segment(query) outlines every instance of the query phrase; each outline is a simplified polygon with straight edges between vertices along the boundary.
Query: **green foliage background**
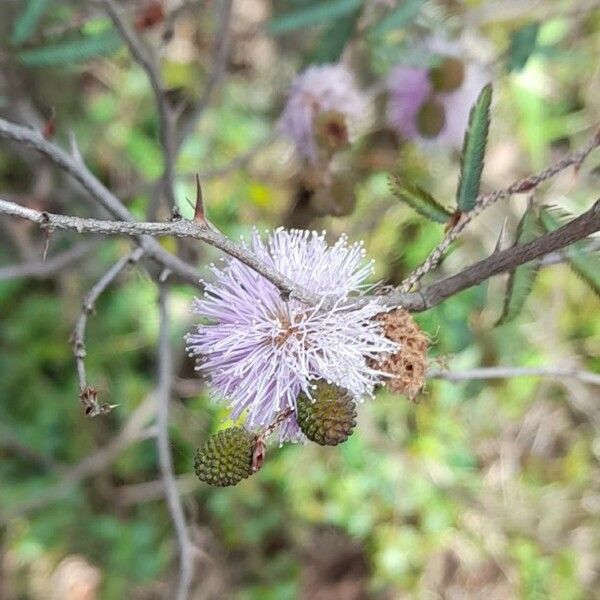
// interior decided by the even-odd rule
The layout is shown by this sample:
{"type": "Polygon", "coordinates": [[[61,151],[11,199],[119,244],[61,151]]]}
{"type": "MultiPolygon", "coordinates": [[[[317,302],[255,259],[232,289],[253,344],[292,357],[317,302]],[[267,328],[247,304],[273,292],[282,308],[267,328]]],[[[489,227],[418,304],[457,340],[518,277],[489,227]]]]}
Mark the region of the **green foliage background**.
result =
{"type": "MultiPolygon", "coordinates": [[[[223,424],[224,412],[212,403],[184,354],[182,337],[192,324],[189,308],[194,290],[177,285],[172,293],[173,343],[178,358],[171,433],[173,454],[195,540],[206,554],[199,559],[199,598],[273,599],[316,598],[593,598],[600,584],[600,389],[574,381],[526,378],[458,383],[431,380],[418,405],[384,392],[360,408],[358,429],[348,442],[335,449],[291,445],[270,448],[263,471],[232,489],[210,489],[196,481],[192,472],[193,450],[223,424]]],[[[132,413],[152,394],[157,330],[156,287],[141,268],[127,273],[100,300],[88,328],[88,369],[106,400],[120,404],[109,416],[88,420],[78,404],[76,375],[69,339],[84,295],[102,272],[131,247],[126,240],[101,241],[83,262],[47,281],[15,280],[0,282],[0,598],[47,598],[59,563],[78,554],[101,573],[100,599],[162,598],[176,576],[176,548],[166,505],[156,486],[142,486],[159,478],[154,441],[148,438],[126,447],[101,469],[73,486],[63,472],[112,442],[132,413]]],[[[548,163],[562,149],[582,143],[598,125],[600,86],[597,58],[600,45],[600,13],[571,2],[548,0],[543,20],[533,8],[509,17],[488,14],[495,3],[472,0],[463,2],[402,2],[359,39],[374,73],[385,73],[394,62],[409,56],[413,31],[432,29],[445,11],[454,16],[447,27],[467,31],[470,16],[489,15],[476,28],[492,49],[497,75],[484,188],[499,186],[548,163]]],[[[59,143],[74,129],[88,164],[143,218],[152,197],[150,183],[162,170],[156,116],[148,84],[99,12],[92,12],[81,27],[70,28],[78,3],[56,2],[9,2],[1,8],[3,85],[0,89],[0,107],[9,114],[24,95],[46,116],[55,108],[59,143]],[[63,26],[67,35],[45,34],[63,26]]],[[[180,211],[189,216],[194,173],[200,171],[209,218],[230,237],[285,223],[294,195],[294,170],[281,157],[289,150],[280,140],[261,149],[239,167],[221,169],[271,135],[291,76],[306,63],[337,58],[357,19],[358,2],[253,2],[272,22],[233,57],[229,75],[178,160],[180,211]]],[[[416,317],[432,339],[431,362],[455,369],[499,365],[573,365],[600,372],[600,306],[597,298],[564,264],[541,270],[523,313],[516,321],[494,328],[503,306],[503,286],[496,280],[467,291],[416,317]]],[[[384,169],[361,170],[355,188],[356,208],[349,216],[311,216],[311,226],[364,239],[369,255],[377,260],[376,280],[397,284],[440,240],[443,226],[429,223],[393,198],[384,169]]],[[[0,154],[0,191],[69,214],[91,214],[90,205],[60,175],[37,162],[25,162],[4,142],[0,154]],[[43,175],[53,183],[41,198],[33,188],[43,175]]],[[[194,50],[188,54],[167,53],[161,66],[165,80],[182,98],[197,98],[209,74],[213,14],[200,8],[174,32],[194,50]]],[[[450,206],[456,188],[460,161],[451,153],[405,146],[393,151],[394,170],[420,182],[450,206]]],[[[525,206],[523,198],[507,202],[482,219],[441,268],[448,274],[492,250],[504,218],[512,235],[525,206]]],[[[598,195],[597,157],[592,156],[573,184],[570,172],[542,191],[551,200],[578,214],[598,195]]],[[[15,263],[15,239],[3,230],[18,225],[1,220],[0,264],[15,263]]],[[[192,245],[187,249],[204,273],[219,253],[192,245]]],[[[33,229],[19,223],[18,233],[39,255],[43,242],[33,229]]],[[[52,253],[73,244],[73,235],[53,236],[52,253]]],[[[236,14],[241,31],[246,17],[241,7],[236,14]]]]}

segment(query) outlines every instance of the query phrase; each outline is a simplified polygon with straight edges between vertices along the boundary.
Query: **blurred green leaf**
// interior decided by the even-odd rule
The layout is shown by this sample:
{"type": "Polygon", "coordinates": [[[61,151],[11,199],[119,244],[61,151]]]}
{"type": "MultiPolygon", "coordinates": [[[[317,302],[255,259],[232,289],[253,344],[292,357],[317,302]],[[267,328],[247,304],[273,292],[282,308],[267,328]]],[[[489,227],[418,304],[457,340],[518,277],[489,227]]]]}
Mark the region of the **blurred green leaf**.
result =
{"type": "Polygon", "coordinates": [[[522,70],[525,66],[530,57],[537,49],[537,39],[540,26],[539,23],[530,23],[512,33],[508,57],[507,68],[509,72],[522,70]]]}
{"type": "Polygon", "coordinates": [[[321,36],[312,58],[312,62],[323,63],[339,61],[341,55],[348,41],[352,36],[356,29],[356,24],[361,13],[360,9],[355,11],[339,19],[328,26],[321,36]]]}
{"type": "Polygon", "coordinates": [[[360,8],[363,3],[359,0],[333,0],[328,2],[317,2],[301,8],[271,20],[267,25],[268,32],[276,35],[311,26],[322,25],[327,23],[335,19],[349,14],[360,8]]]}
{"type": "Polygon", "coordinates": [[[109,55],[115,52],[122,44],[121,38],[115,30],[111,29],[95,35],[61,42],[51,45],[21,51],[17,53],[18,60],[28,66],[53,66],[66,65],[85,61],[95,57],[109,55]]]}
{"type": "Polygon", "coordinates": [[[12,45],[19,45],[28,40],[31,35],[35,32],[36,27],[53,0],[29,0],[21,13],[17,18],[14,25],[10,41],[12,45]]]}
{"type": "MultiPolygon", "coordinates": [[[[519,266],[510,273],[506,293],[503,312],[496,325],[502,325],[511,321],[519,315],[531,291],[539,270],[539,259],[519,266]]],[[[538,237],[541,232],[537,214],[531,205],[523,216],[518,226],[515,246],[527,243],[538,237]]]]}
{"type": "MultiPolygon", "coordinates": [[[[600,297],[600,259],[597,253],[590,253],[586,246],[586,241],[579,241],[566,248],[565,252],[567,259],[569,265],[575,274],[579,277],[600,297]]],[[[554,231],[573,218],[568,212],[559,207],[554,206],[552,207],[546,206],[541,209],[540,214],[540,220],[544,229],[548,232],[554,231]]]]}
{"type": "Polygon", "coordinates": [[[407,0],[402,3],[390,13],[383,18],[380,22],[371,29],[371,33],[376,36],[384,35],[390,31],[402,28],[409,24],[419,13],[425,0],[407,0]]]}
{"type": "Polygon", "coordinates": [[[396,177],[390,177],[391,189],[397,198],[408,205],[425,218],[438,223],[447,223],[452,214],[443,207],[426,191],[416,185],[403,186],[396,177]]]}
{"type": "Polygon", "coordinates": [[[492,96],[492,87],[489,83],[483,88],[470,113],[468,127],[465,135],[461,158],[461,171],[457,194],[457,205],[460,211],[467,212],[473,208],[479,192],[481,176],[484,164],[485,152],[490,122],[490,108],[492,96]]]}

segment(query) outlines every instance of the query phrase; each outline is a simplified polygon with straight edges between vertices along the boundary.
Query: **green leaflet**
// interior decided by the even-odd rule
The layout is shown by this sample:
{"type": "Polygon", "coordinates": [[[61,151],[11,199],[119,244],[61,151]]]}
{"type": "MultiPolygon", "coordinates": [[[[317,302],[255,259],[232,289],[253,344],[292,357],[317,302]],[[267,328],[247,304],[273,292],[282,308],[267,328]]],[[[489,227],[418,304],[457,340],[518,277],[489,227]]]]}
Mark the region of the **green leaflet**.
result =
{"type": "Polygon", "coordinates": [[[483,88],[470,113],[468,126],[464,140],[461,158],[461,171],[457,194],[457,207],[462,212],[467,212],[473,209],[479,192],[481,176],[484,164],[485,152],[490,121],[490,107],[492,96],[492,87],[489,83],[483,88]]]}
{"type": "MultiPolygon", "coordinates": [[[[534,284],[539,270],[539,259],[522,265],[510,272],[502,314],[495,326],[504,324],[511,321],[519,315],[534,284]]],[[[520,245],[525,244],[533,240],[539,236],[541,232],[539,225],[537,216],[532,206],[530,206],[525,213],[522,218],[517,229],[516,239],[514,245],[520,245]]]]}
{"type": "Polygon", "coordinates": [[[451,213],[443,207],[426,191],[416,185],[402,186],[396,178],[390,176],[390,181],[391,189],[398,199],[407,204],[422,216],[432,221],[439,223],[447,223],[451,216],[451,213]]]}
{"type": "Polygon", "coordinates": [[[122,40],[114,29],[110,29],[101,33],[67,41],[60,42],[47,46],[24,50],[17,53],[18,60],[28,66],[52,66],[78,63],[99,56],[109,55],[116,51],[122,44],[122,40]]]}
{"type": "Polygon", "coordinates": [[[19,45],[27,41],[34,32],[40,20],[51,4],[52,0],[29,0],[21,13],[17,18],[15,22],[10,41],[13,46],[19,45]]]}
{"type": "Polygon", "coordinates": [[[530,23],[513,32],[511,36],[511,41],[508,56],[507,69],[509,72],[522,70],[525,66],[530,57],[537,49],[537,38],[540,26],[539,23],[530,23]]]}
{"type": "Polygon", "coordinates": [[[314,52],[312,62],[321,63],[338,62],[346,44],[355,32],[356,24],[361,13],[361,10],[356,10],[351,13],[335,21],[329,25],[321,35],[320,39],[314,52]]]}
{"type": "Polygon", "coordinates": [[[594,293],[600,297],[600,260],[597,254],[591,254],[583,248],[581,243],[576,243],[566,250],[568,262],[572,270],[591,288],[594,293]]]}
{"type": "Polygon", "coordinates": [[[316,2],[273,19],[267,24],[267,31],[272,34],[276,35],[285,33],[310,26],[319,26],[327,23],[333,20],[347,15],[360,8],[362,4],[361,0],[331,0],[328,2],[316,2]]]}
{"type": "MultiPolygon", "coordinates": [[[[581,278],[600,297],[600,259],[597,253],[591,253],[587,250],[585,241],[581,240],[564,249],[569,266],[577,276],[581,278]]],[[[573,218],[568,212],[559,207],[548,207],[546,206],[541,209],[540,216],[540,220],[544,229],[548,232],[554,231],[573,218]]]]}

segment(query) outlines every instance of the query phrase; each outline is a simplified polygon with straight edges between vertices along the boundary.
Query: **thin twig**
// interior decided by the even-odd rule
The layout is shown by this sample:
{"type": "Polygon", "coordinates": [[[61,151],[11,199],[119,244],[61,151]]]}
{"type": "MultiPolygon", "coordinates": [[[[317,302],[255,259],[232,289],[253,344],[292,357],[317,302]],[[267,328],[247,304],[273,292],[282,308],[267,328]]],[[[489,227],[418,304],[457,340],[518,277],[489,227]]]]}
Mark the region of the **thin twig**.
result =
{"type": "Polygon", "coordinates": [[[245,168],[260,152],[273,144],[278,138],[278,133],[274,132],[263,139],[259,141],[250,148],[222,165],[207,169],[198,173],[186,173],[178,175],[178,177],[187,181],[195,181],[197,174],[201,181],[206,181],[219,178],[224,177],[235,171],[245,168]]]}
{"type": "Polygon", "coordinates": [[[82,309],[72,336],[74,354],[76,362],[81,398],[87,402],[86,413],[90,416],[95,416],[102,413],[101,407],[96,406],[97,393],[87,382],[85,359],[87,354],[85,344],[85,335],[88,317],[94,312],[95,304],[99,297],[127,266],[137,263],[142,257],[144,253],[143,249],[139,247],[113,264],[91,289],[84,299],[82,309]]]}
{"type": "MultiPolygon", "coordinates": [[[[583,239],[600,230],[600,199],[590,209],[572,221],[556,230],[546,234],[529,243],[512,247],[503,251],[499,251],[456,274],[436,281],[415,294],[420,296],[421,305],[406,309],[416,311],[427,310],[459,292],[478,284],[497,274],[509,271],[522,264],[564,248],[577,241],[583,239]]],[[[405,293],[394,290],[381,296],[380,300],[381,304],[388,307],[400,306],[405,293]]]]}
{"type": "Polygon", "coordinates": [[[0,281],[24,278],[24,277],[36,279],[48,279],[53,277],[60,272],[75,264],[87,256],[96,245],[94,242],[83,242],[72,246],[67,250],[50,257],[45,261],[31,261],[20,264],[0,267],[0,281]]]}
{"type": "Polygon", "coordinates": [[[232,10],[233,0],[221,0],[217,17],[218,23],[215,35],[215,40],[212,61],[212,70],[209,76],[200,99],[190,114],[185,117],[185,120],[181,123],[176,142],[176,148],[179,149],[188,136],[193,132],[210,102],[214,90],[225,74],[230,42],[229,28],[232,10]]]}
{"type": "Polygon", "coordinates": [[[594,385],[600,385],[600,374],[593,373],[588,371],[573,369],[554,367],[487,367],[458,371],[430,370],[427,374],[427,379],[442,379],[450,381],[501,379],[521,377],[544,377],[556,379],[576,379],[582,382],[594,385]]]}
{"type": "Polygon", "coordinates": [[[187,600],[193,575],[194,555],[194,548],[190,539],[184,513],[175,478],[169,442],[169,409],[171,390],[172,366],[172,355],[169,338],[168,289],[165,272],[159,281],[159,315],[158,384],[156,392],[157,436],[158,453],[162,479],[169,509],[174,526],[178,543],[180,556],[180,575],[177,593],[177,600],[187,600]]]}
{"type": "MultiPolygon", "coordinates": [[[[600,200],[593,207],[566,225],[527,244],[515,246],[506,250],[497,252],[454,275],[437,281],[419,291],[408,293],[396,289],[376,297],[378,301],[385,308],[400,306],[414,312],[423,311],[433,307],[452,295],[478,284],[497,274],[511,270],[520,265],[563,248],[600,230],[600,200]]],[[[273,283],[284,295],[313,305],[319,302],[320,296],[301,288],[259,260],[243,246],[236,245],[221,233],[205,225],[185,220],[178,220],[165,223],[108,221],[51,214],[28,208],[0,199],[0,213],[19,217],[35,222],[41,227],[70,230],[80,233],[88,232],[109,235],[140,235],[189,237],[203,241],[239,260],[273,283]]],[[[351,300],[358,306],[372,300],[374,296],[363,296],[351,300]]]]}
{"type": "Polygon", "coordinates": [[[42,228],[50,228],[58,230],[69,230],[81,233],[93,233],[107,235],[154,236],[166,236],[185,237],[200,240],[221,250],[242,262],[273,283],[283,294],[311,304],[317,304],[319,297],[295,286],[290,280],[259,260],[255,255],[245,248],[234,243],[221,233],[204,222],[198,223],[181,219],[167,222],[148,222],[114,221],[60,215],[39,211],[0,199],[0,213],[19,217],[36,223],[42,228]]]}
{"type": "MultiPolygon", "coordinates": [[[[96,202],[106,210],[115,218],[129,222],[136,221],[133,216],[116,196],[111,193],[89,170],[85,164],[79,157],[70,155],[57,145],[45,139],[38,131],[17,125],[0,118],[0,139],[8,139],[32,148],[42,154],[80,183],[96,202]]],[[[169,269],[187,282],[200,288],[199,275],[193,267],[162,248],[154,239],[143,237],[138,240],[146,255],[154,260],[164,267],[169,269]]]]}
{"type": "Polygon", "coordinates": [[[43,453],[25,444],[7,427],[0,425],[0,449],[10,452],[22,458],[39,468],[40,467],[48,471],[59,473],[64,470],[64,465],[57,461],[51,456],[43,453]]]}
{"type": "Polygon", "coordinates": [[[158,112],[160,142],[163,150],[164,165],[162,178],[163,188],[169,207],[172,208],[176,206],[175,189],[175,165],[176,151],[175,128],[175,115],[170,105],[157,64],[136,34],[127,25],[113,0],[103,0],[106,11],[125,42],[133,58],[145,72],[153,92],[158,112]]]}
{"type": "Polygon", "coordinates": [[[13,507],[0,514],[0,523],[7,521],[16,515],[21,515],[34,510],[39,509],[67,495],[71,489],[87,478],[103,471],[128,447],[139,440],[147,437],[145,433],[145,426],[153,413],[153,403],[150,398],[145,400],[135,409],[118,435],[111,440],[108,444],[93,452],[78,463],[62,472],[59,481],[39,495],[32,495],[28,498],[20,501],[13,507]]]}
{"type": "MultiPolygon", "coordinates": [[[[276,285],[284,295],[311,304],[318,303],[319,297],[300,288],[260,261],[245,247],[236,245],[218,231],[187,221],[181,220],[169,223],[138,223],[120,201],[91,174],[83,162],[76,160],[60,148],[46,140],[37,132],[0,119],[0,137],[20,142],[41,152],[79,181],[102,206],[122,221],[116,222],[52,215],[26,208],[0,199],[0,212],[31,220],[42,226],[108,234],[125,234],[137,236],[145,254],[193,285],[200,287],[196,271],[177,257],[165,251],[150,235],[172,235],[199,239],[222,250],[255,270],[276,285]]],[[[400,306],[415,312],[426,310],[438,304],[449,296],[479,283],[488,277],[505,271],[576,241],[571,235],[574,230],[571,223],[562,228],[527,245],[514,248],[509,251],[499,252],[452,277],[441,280],[420,291],[409,293],[400,288],[378,297],[379,302],[385,307],[400,306]],[[451,288],[445,288],[447,282],[452,282],[451,288]]],[[[480,197],[476,209],[463,218],[469,220],[493,202],[506,195],[529,190],[571,165],[578,165],[599,144],[596,138],[581,150],[570,155],[534,177],[522,179],[507,188],[480,197]]],[[[462,219],[445,240],[416,272],[419,278],[441,258],[453,239],[457,238],[466,223],[462,219]]],[[[583,238],[598,229],[594,226],[585,233],[580,232],[583,238]]],[[[368,301],[368,297],[362,297],[357,303],[368,301]]],[[[586,213],[588,221],[595,215],[586,213]]]]}
{"type": "Polygon", "coordinates": [[[458,222],[449,229],[441,243],[431,252],[427,259],[404,280],[399,289],[404,292],[408,291],[427,273],[436,267],[446,253],[451,244],[456,240],[469,223],[491,205],[501,199],[512,196],[513,194],[531,191],[547,180],[569,167],[574,165],[578,168],[590,153],[600,145],[600,132],[598,132],[590,142],[580,150],[568,155],[553,165],[536,175],[520,179],[509,186],[486,194],[482,194],[476,199],[475,206],[470,212],[462,214],[458,222]]]}

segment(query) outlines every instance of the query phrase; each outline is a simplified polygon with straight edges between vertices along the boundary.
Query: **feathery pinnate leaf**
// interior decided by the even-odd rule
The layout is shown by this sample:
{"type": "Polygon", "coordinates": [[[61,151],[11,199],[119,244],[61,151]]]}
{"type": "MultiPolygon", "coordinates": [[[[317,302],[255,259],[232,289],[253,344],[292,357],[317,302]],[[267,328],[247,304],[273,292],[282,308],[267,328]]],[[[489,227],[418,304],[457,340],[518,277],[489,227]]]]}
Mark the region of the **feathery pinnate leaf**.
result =
{"type": "Polygon", "coordinates": [[[23,50],[17,53],[18,60],[27,66],[53,66],[78,63],[95,57],[109,55],[116,51],[122,45],[122,41],[115,29],[111,29],[100,33],[80,38],[56,43],[46,46],[23,50]]]}
{"type": "MultiPolygon", "coordinates": [[[[589,252],[586,247],[586,242],[582,240],[575,243],[565,249],[565,254],[569,265],[575,274],[588,284],[591,289],[600,297],[600,258],[597,253],[589,252]]],[[[569,221],[573,219],[573,216],[563,209],[555,206],[550,207],[546,206],[540,210],[540,220],[544,229],[548,232],[554,231],[569,221]]]]}
{"type": "Polygon", "coordinates": [[[443,224],[448,222],[452,214],[437,202],[428,192],[416,185],[403,186],[396,177],[390,177],[391,189],[398,199],[407,204],[422,216],[432,221],[443,224]]]}
{"type": "MultiPolygon", "coordinates": [[[[510,273],[506,293],[503,312],[496,325],[502,325],[515,319],[521,311],[533,287],[539,270],[540,260],[536,259],[518,267],[510,273]]],[[[525,244],[540,236],[541,231],[535,209],[531,205],[522,217],[517,230],[515,245],[525,244]]]]}
{"type": "Polygon", "coordinates": [[[483,88],[470,113],[468,126],[464,140],[461,158],[461,171],[457,194],[457,207],[462,212],[468,212],[474,208],[476,199],[479,193],[480,182],[484,164],[485,152],[490,122],[490,108],[492,97],[492,87],[490,83],[483,88]]]}

